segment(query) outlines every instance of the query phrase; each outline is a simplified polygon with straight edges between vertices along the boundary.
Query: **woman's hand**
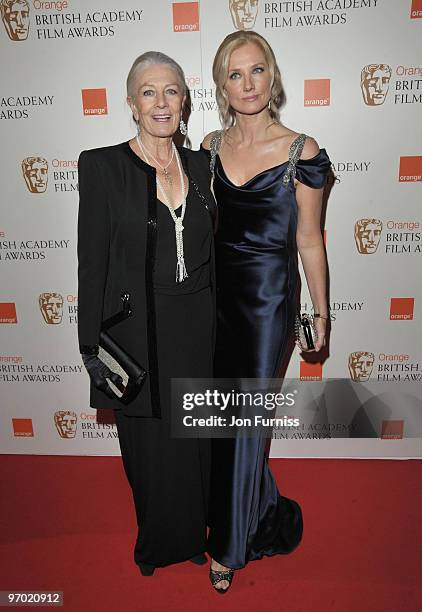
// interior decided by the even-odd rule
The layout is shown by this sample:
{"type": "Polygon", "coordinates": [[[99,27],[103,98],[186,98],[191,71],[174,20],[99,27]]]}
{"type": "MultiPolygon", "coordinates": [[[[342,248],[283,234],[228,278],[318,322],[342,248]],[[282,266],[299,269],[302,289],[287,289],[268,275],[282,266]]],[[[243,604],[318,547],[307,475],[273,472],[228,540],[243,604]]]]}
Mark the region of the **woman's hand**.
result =
{"type": "Polygon", "coordinates": [[[314,322],[318,337],[315,346],[315,352],[320,351],[326,344],[326,335],[327,319],[322,317],[318,317],[314,319],[314,322]]]}
{"type": "Polygon", "coordinates": [[[314,319],[314,323],[317,334],[317,340],[315,344],[315,349],[303,349],[300,344],[298,340],[296,340],[296,344],[302,353],[313,352],[319,352],[322,348],[326,346],[326,334],[327,320],[329,320],[325,317],[317,317],[314,319]]]}
{"type": "Polygon", "coordinates": [[[119,390],[124,391],[123,384],[123,379],[117,374],[111,371],[105,363],[99,359],[99,357],[95,355],[82,353],[81,356],[86,369],[90,377],[92,384],[98,389],[104,392],[109,398],[114,399],[117,397],[108,383],[107,379],[109,379],[119,390]]]}

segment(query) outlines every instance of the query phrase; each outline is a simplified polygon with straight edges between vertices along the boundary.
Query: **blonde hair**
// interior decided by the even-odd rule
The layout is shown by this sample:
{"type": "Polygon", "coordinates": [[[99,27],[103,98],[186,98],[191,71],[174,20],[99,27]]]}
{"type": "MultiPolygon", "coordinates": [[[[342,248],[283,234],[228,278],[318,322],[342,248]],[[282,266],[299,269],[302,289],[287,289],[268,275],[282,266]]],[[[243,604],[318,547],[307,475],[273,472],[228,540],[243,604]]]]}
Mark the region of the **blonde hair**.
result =
{"type": "Polygon", "coordinates": [[[280,73],[274,53],[271,47],[264,37],[253,31],[237,31],[228,35],[219,46],[213,64],[213,77],[216,87],[216,96],[221,122],[224,128],[234,125],[235,121],[235,112],[230,106],[224,87],[228,77],[229,65],[230,57],[234,50],[248,43],[253,43],[259,46],[262,50],[265,56],[269,69],[272,78],[269,111],[271,118],[279,123],[279,112],[286,100],[280,73]]]}

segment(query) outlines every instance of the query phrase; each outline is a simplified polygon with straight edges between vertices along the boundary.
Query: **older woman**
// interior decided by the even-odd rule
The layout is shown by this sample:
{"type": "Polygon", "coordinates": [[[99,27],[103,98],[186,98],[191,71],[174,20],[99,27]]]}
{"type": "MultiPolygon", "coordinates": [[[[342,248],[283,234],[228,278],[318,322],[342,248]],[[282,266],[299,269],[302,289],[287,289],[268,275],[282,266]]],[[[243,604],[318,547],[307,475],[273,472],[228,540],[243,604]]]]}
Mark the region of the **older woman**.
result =
{"type": "MultiPolygon", "coordinates": [[[[301,257],[315,312],[318,335],[315,350],[319,351],[325,342],[325,329],[328,316],[326,292],[326,261],[320,226],[322,190],[330,164],[325,149],[320,150],[315,140],[285,127],[279,120],[279,110],[284,98],[280,75],[272,49],[264,38],[255,32],[235,32],[226,37],[217,51],[213,67],[217,98],[224,130],[208,135],[202,145],[211,151],[211,166],[214,171],[214,190],[219,210],[219,227],[216,235],[217,291],[217,332],[215,370],[217,376],[238,379],[245,377],[265,379],[276,377],[294,323],[297,280],[297,249],[301,257]]],[[[263,435],[252,438],[214,439],[212,449],[212,471],[210,501],[210,530],[208,548],[212,558],[210,578],[215,588],[226,593],[233,577],[233,570],[243,568],[248,561],[292,551],[302,539],[302,517],[300,507],[296,502],[280,495],[267,463],[267,449],[263,435]]]]}
{"type": "Polygon", "coordinates": [[[208,377],[212,375],[213,329],[213,199],[208,190],[209,172],[206,158],[202,153],[176,147],[172,139],[179,128],[186,133],[186,127],[181,118],[186,94],[185,78],[182,69],[174,60],[159,52],[147,52],[136,59],[127,78],[127,99],[139,132],[128,142],[82,152],[79,159],[79,180],[80,200],[78,230],[79,283],[79,341],[82,357],[91,379],[91,407],[114,409],[124,468],[133,493],[139,530],[134,552],[135,561],[144,575],[152,575],[155,568],[190,559],[198,563],[205,562],[209,440],[172,438],[170,434],[170,378],[175,377],[208,377]],[[108,331],[113,339],[147,371],[146,382],[138,396],[125,406],[118,401],[109,382],[119,383],[118,377],[110,372],[98,356],[99,335],[102,321],[119,311],[122,292],[129,294],[133,315],[108,331]]]}

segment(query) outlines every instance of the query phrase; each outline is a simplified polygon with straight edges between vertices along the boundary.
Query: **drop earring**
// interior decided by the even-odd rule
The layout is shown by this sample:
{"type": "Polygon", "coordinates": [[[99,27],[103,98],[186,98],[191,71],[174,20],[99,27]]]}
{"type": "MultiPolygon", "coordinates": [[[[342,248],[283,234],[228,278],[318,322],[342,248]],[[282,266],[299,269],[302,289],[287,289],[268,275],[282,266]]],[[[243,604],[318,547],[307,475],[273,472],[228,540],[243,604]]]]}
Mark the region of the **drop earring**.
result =
{"type": "Polygon", "coordinates": [[[179,128],[182,135],[186,136],[188,131],[186,123],[184,122],[182,116],[180,119],[179,128]]]}

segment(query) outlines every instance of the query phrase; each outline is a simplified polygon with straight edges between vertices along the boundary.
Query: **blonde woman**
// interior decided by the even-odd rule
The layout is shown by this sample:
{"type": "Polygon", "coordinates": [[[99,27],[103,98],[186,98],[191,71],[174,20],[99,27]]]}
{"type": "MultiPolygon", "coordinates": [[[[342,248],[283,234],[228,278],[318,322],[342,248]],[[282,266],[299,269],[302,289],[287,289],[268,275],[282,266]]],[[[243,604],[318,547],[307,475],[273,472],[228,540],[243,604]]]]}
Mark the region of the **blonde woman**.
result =
{"type": "MultiPolygon", "coordinates": [[[[285,100],[280,74],[272,49],[264,38],[256,33],[238,31],[227,36],[218,49],[212,68],[223,130],[210,134],[204,139],[203,148],[211,151],[211,167],[214,173],[213,185],[219,211],[219,223],[216,239],[217,285],[217,339],[215,361],[215,376],[227,378],[271,378],[277,375],[294,321],[298,272],[296,255],[299,250],[316,316],[318,339],[315,350],[319,351],[325,343],[325,334],[328,311],[326,293],[326,259],[320,227],[322,193],[330,162],[324,149],[320,150],[314,139],[286,128],[279,120],[279,110],[285,100]]],[[[208,551],[212,558],[210,578],[215,589],[222,593],[227,592],[235,570],[262,556],[289,553],[299,544],[302,534],[302,517],[299,505],[294,501],[280,495],[267,463],[266,439],[262,436],[251,438],[213,439],[210,520],[208,551]]]]}

